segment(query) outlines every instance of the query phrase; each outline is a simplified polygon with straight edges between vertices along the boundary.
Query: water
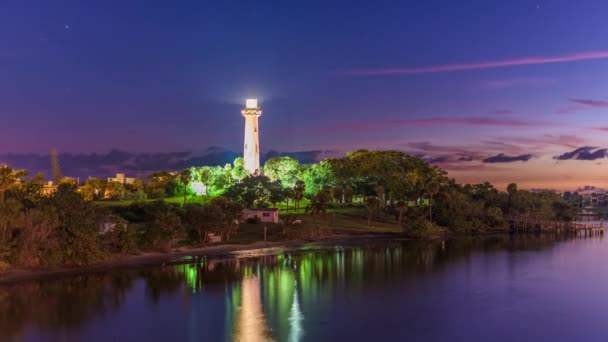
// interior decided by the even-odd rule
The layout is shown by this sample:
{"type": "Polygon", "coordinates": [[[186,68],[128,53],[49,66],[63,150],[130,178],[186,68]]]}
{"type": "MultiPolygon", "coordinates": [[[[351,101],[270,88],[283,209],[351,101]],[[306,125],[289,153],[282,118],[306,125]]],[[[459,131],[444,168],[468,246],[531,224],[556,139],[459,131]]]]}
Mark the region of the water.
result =
{"type": "Polygon", "coordinates": [[[0,340],[17,341],[306,341],[532,341],[607,341],[608,333],[604,324],[608,314],[608,241],[601,238],[561,239],[551,236],[536,237],[528,235],[518,237],[496,236],[425,242],[379,242],[283,252],[270,256],[241,256],[222,260],[202,259],[185,264],[143,268],[24,282],[0,286],[0,340]]]}

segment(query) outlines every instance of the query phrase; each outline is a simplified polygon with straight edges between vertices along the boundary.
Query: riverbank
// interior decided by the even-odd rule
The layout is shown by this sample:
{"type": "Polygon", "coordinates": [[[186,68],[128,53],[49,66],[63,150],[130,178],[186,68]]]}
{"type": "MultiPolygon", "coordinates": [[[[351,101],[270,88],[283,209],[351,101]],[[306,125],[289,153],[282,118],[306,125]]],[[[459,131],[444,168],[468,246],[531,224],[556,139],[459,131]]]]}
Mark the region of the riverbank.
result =
{"type": "Polygon", "coordinates": [[[187,258],[208,257],[217,258],[230,257],[228,258],[270,255],[286,252],[293,252],[304,247],[317,246],[321,249],[344,243],[367,242],[386,240],[411,240],[399,234],[384,233],[380,234],[345,234],[333,235],[312,240],[291,240],[268,242],[260,241],[249,244],[226,244],[196,248],[188,248],[182,247],[166,253],[156,252],[146,252],[136,255],[120,255],[109,260],[84,266],[63,267],[46,267],[33,269],[21,268],[8,269],[0,272],[0,284],[70,275],[87,274],[119,268],[136,268],[148,266],[175,264],[188,262],[187,258]]]}

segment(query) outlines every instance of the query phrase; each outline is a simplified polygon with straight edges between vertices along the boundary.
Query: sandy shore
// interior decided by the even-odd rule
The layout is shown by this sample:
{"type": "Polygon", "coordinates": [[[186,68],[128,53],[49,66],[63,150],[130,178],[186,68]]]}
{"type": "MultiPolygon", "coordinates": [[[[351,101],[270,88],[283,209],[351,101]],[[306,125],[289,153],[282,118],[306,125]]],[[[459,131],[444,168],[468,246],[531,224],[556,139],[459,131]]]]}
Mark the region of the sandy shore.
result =
{"type": "Polygon", "coordinates": [[[271,242],[260,242],[244,245],[232,245],[228,244],[198,248],[181,248],[171,252],[165,253],[148,252],[137,255],[123,255],[103,262],[80,267],[53,267],[33,269],[11,269],[0,273],[0,284],[51,277],[99,272],[117,268],[129,268],[186,262],[185,258],[205,256],[217,258],[226,257],[234,257],[270,255],[298,249],[304,246],[317,245],[321,248],[348,242],[376,240],[403,240],[405,239],[391,234],[362,234],[360,235],[336,235],[313,241],[295,240],[271,242]]]}

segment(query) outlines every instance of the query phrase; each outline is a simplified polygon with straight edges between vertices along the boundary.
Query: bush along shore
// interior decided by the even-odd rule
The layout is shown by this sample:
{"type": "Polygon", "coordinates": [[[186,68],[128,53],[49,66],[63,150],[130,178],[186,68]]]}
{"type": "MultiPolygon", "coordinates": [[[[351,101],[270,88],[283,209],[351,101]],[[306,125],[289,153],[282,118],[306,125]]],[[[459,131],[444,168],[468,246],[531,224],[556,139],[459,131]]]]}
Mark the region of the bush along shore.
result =
{"type": "Polygon", "coordinates": [[[58,176],[53,188],[46,187],[42,175],[28,176],[25,171],[13,169],[5,165],[0,166],[0,270],[62,266],[84,266],[148,252],[181,252],[219,244],[243,245],[263,241],[317,240],[337,235],[389,234],[412,238],[425,238],[450,234],[473,234],[506,230],[505,215],[516,215],[548,220],[571,221],[577,214],[577,207],[570,198],[548,191],[534,193],[519,189],[512,183],[503,192],[489,183],[460,185],[450,178],[444,170],[397,151],[360,151],[348,153],[344,158],[324,160],[318,163],[302,165],[287,156],[267,160],[261,175],[246,175],[242,169],[242,158],[225,167],[195,167],[174,173],[162,171],[151,174],[146,182],[140,181],[127,184],[90,179],[83,184],[58,176]],[[243,221],[243,208],[280,207],[280,222],[263,223],[253,219],[243,221]],[[201,189],[205,189],[205,195],[196,195],[201,189]]]}

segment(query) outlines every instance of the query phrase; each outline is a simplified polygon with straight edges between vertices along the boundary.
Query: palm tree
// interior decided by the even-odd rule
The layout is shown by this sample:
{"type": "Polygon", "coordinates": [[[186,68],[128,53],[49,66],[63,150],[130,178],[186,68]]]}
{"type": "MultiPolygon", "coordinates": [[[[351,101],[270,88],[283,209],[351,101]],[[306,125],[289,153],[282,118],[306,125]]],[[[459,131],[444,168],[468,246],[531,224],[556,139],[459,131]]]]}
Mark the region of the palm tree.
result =
{"type": "Polygon", "coordinates": [[[299,208],[300,201],[304,198],[303,197],[306,187],[305,183],[301,180],[299,180],[295,182],[293,192],[293,198],[296,203],[296,212],[299,208]]]}
{"type": "Polygon", "coordinates": [[[328,206],[329,208],[330,195],[329,191],[321,190],[316,194],[312,196],[309,203],[306,208],[306,212],[310,212],[311,216],[315,216],[317,214],[321,214],[325,217],[327,212],[328,206]]]}
{"type": "Polygon", "coordinates": [[[381,201],[375,196],[368,196],[365,200],[365,205],[368,210],[368,226],[372,226],[371,225],[372,218],[377,211],[381,208],[381,201]]]}
{"type": "Polygon", "coordinates": [[[398,223],[400,227],[403,221],[403,216],[407,211],[409,207],[408,206],[408,201],[404,200],[401,200],[397,202],[396,205],[399,211],[398,222],[398,223]]]}
{"type": "Polygon", "coordinates": [[[190,182],[192,177],[192,173],[190,169],[186,169],[181,172],[179,176],[184,188],[183,191],[184,195],[183,202],[183,206],[185,206],[187,197],[187,188],[190,182]]]}
{"type": "Polygon", "coordinates": [[[432,208],[433,196],[437,194],[439,192],[440,188],[439,184],[436,182],[432,181],[427,184],[427,191],[429,195],[429,219],[431,223],[432,221],[432,208]]]}

